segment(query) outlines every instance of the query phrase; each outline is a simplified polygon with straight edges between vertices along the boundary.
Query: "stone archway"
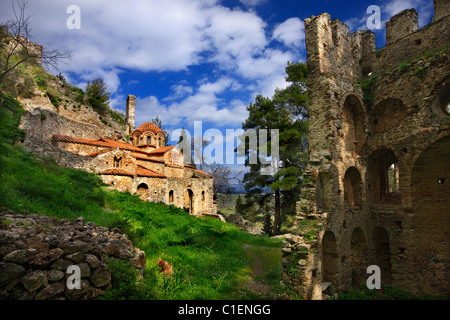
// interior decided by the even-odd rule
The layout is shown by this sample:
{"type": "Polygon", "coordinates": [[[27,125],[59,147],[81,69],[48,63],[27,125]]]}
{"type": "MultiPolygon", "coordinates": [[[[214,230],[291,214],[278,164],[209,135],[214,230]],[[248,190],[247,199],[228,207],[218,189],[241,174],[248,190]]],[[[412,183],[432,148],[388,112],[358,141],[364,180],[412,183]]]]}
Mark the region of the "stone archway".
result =
{"type": "Polygon", "coordinates": [[[174,202],[174,190],[170,190],[168,196],[169,204],[173,204],[174,202]]]}
{"type": "Polygon", "coordinates": [[[369,156],[370,187],[374,204],[381,205],[397,205],[401,204],[400,175],[400,169],[398,164],[398,160],[395,154],[392,150],[383,148],[375,151],[369,156]]]}
{"type": "Polygon", "coordinates": [[[148,185],[146,183],[142,183],[138,185],[137,190],[136,192],[141,199],[146,200],[147,200],[146,197],[147,199],[149,189],[148,185]]]}
{"type": "Polygon", "coordinates": [[[450,136],[447,136],[430,145],[420,156],[415,163],[411,175],[411,184],[413,209],[412,228],[412,240],[409,258],[415,261],[410,270],[418,275],[417,284],[417,289],[422,293],[438,295],[450,293],[450,275],[448,271],[450,267],[450,162],[450,136]]]}
{"type": "Polygon", "coordinates": [[[346,99],[344,103],[343,110],[343,126],[345,147],[347,151],[359,153],[363,147],[366,141],[365,124],[365,115],[363,107],[359,99],[354,95],[349,95],[346,99]]]}
{"type": "Polygon", "coordinates": [[[331,231],[326,231],[322,238],[322,282],[332,282],[336,288],[337,286],[337,282],[338,260],[339,259],[336,240],[334,233],[331,231]]]}
{"type": "Polygon", "coordinates": [[[194,195],[192,190],[191,189],[187,189],[185,192],[185,200],[184,209],[190,213],[190,214],[194,214],[193,207],[194,199],[194,195]]]}
{"type": "Polygon", "coordinates": [[[380,227],[376,227],[373,231],[373,239],[375,259],[375,264],[380,267],[381,273],[381,278],[382,284],[392,284],[391,265],[391,259],[390,246],[389,235],[385,228],[380,227]]]}
{"type": "Polygon", "coordinates": [[[344,178],[344,204],[350,207],[361,206],[362,202],[362,190],[363,190],[361,177],[360,172],[356,168],[352,166],[346,172],[344,178]]]}
{"type": "Polygon", "coordinates": [[[382,101],[376,105],[373,111],[372,118],[372,128],[373,132],[378,133],[384,132],[399,126],[403,120],[407,115],[406,108],[401,100],[397,99],[390,98],[382,101]]]}
{"type": "Polygon", "coordinates": [[[361,283],[365,282],[366,278],[366,272],[368,265],[369,267],[367,256],[368,250],[364,233],[361,228],[358,227],[354,229],[351,238],[350,248],[351,254],[351,261],[350,259],[351,267],[351,271],[352,287],[356,289],[360,289],[361,283]]]}

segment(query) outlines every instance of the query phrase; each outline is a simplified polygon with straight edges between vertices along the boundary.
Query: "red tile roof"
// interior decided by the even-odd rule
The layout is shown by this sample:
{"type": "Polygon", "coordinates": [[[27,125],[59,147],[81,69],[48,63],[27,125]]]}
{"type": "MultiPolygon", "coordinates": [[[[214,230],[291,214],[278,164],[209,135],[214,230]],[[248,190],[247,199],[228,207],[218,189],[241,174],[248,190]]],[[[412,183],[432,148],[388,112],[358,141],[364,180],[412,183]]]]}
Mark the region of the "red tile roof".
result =
{"type": "Polygon", "coordinates": [[[113,168],[113,169],[104,170],[104,171],[98,173],[98,174],[103,175],[111,175],[128,176],[134,176],[133,174],[129,172],[122,169],[117,168],[113,168]]]}
{"type": "Polygon", "coordinates": [[[205,175],[211,178],[213,178],[213,176],[204,172],[203,171],[194,169],[195,172],[205,175]]]}
{"type": "Polygon", "coordinates": [[[135,132],[139,132],[142,133],[146,131],[151,131],[155,133],[158,133],[163,132],[160,128],[153,123],[151,122],[146,122],[137,127],[133,132],[133,135],[135,132]]]}
{"type": "Polygon", "coordinates": [[[80,138],[62,135],[55,134],[52,138],[58,142],[72,143],[88,145],[100,147],[112,148],[116,148],[133,151],[135,152],[147,154],[148,153],[137,147],[124,142],[121,142],[105,138],[101,138],[97,140],[87,139],[80,138]]]}
{"type": "Polygon", "coordinates": [[[140,165],[138,165],[138,166],[136,169],[136,173],[138,176],[142,176],[156,178],[165,178],[167,177],[157,172],[140,165]]]}
{"type": "Polygon", "coordinates": [[[156,154],[164,154],[175,147],[176,146],[166,146],[164,147],[163,147],[153,150],[148,153],[149,155],[156,154]]]}
{"type": "Polygon", "coordinates": [[[195,169],[192,165],[184,164],[184,167],[191,170],[196,172],[207,176],[213,178],[213,176],[204,172],[200,170],[195,169]]]}
{"type": "Polygon", "coordinates": [[[161,163],[165,163],[165,161],[163,159],[153,158],[148,157],[143,155],[133,154],[133,157],[137,159],[137,160],[141,160],[145,161],[161,163]]]}
{"type": "Polygon", "coordinates": [[[95,157],[102,154],[109,152],[113,150],[113,148],[109,148],[109,149],[102,150],[94,153],[92,153],[86,156],[95,157]]]}

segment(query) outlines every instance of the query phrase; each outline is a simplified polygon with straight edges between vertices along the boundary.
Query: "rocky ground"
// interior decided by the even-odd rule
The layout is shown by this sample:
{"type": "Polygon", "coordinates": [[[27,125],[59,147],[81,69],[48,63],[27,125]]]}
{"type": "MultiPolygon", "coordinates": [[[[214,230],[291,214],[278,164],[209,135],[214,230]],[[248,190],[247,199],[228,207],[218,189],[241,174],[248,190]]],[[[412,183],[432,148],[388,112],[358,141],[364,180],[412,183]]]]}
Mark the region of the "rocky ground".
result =
{"type": "Polygon", "coordinates": [[[0,212],[0,300],[94,299],[103,293],[111,287],[111,277],[106,261],[112,259],[129,260],[134,267],[142,270],[145,264],[145,256],[144,252],[133,246],[127,235],[121,233],[118,228],[108,229],[87,221],[82,217],[71,220],[52,218],[44,215],[32,214],[17,214],[12,211],[0,212]],[[70,289],[67,283],[72,273],[69,266],[78,266],[80,271],[80,281],[81,287],[77,289],[70,289]]]}

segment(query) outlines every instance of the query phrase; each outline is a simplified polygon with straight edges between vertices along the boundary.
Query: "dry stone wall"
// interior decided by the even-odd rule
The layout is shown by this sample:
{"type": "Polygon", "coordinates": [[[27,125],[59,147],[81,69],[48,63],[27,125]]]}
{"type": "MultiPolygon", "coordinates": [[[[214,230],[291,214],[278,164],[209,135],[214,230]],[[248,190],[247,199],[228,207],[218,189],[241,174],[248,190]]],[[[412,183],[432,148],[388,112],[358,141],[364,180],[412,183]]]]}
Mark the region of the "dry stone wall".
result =
{"type": "Polygon", "coordinates": [[[54,134],[57,134],[71,136],[88,139],[98,139],[102,137],[119,140],[123,137],[123,132],[118,131],[103,125],[98,125],[71,119],[53,111],[37,108],[36,108],[31,111],[24,111],[19,128],[25,130],[28,136],[30,136],[50,142],[54,134]]]}
{"type": "Polygon", "coordinates": [[[108,269],[107,260],[112,259],[131,261],[131,265],[142,272],[145,263],[145,253],[134,247],[127,235],[121,233],[119,229],[110,229],[87,222],[82,217],[70,220],[52,218],[44,215],[32,214],[17,214],[12,211],[0,212],[0,300],[65,300],[94,299],[103,294],[111,287],[111,275],[108,269]],[[73,272],[68,267],[77,266],[80,271],[80,289],[66,285],[73,272]]]}

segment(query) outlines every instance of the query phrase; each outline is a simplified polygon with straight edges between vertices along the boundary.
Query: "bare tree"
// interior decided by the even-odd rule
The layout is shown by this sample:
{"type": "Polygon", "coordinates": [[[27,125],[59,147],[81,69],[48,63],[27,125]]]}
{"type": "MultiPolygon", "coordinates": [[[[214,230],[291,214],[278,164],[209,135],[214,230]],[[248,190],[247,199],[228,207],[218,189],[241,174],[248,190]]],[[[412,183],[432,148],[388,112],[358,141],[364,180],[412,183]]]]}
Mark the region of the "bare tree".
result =
{"type": "Polygon", "coordinates": [[[205,172],[213,176],[214,177],[213,184],[213,195],[214,199],[217,199],[217,194],[222,192],[226,192],[230,186],[230,182],[234,180],[238,183],[240,183],[239,176],[242,172],[233,172],[231,167],[226,165],[213,163],[214,164],[204,164],[203,168],[205,172]]]}
{"type": "Polygon", "coordinates": [[[5,30],[1,34],[4,39],[0,39],[6,50],[5,54],[0,57],[0,80],[4,77],[18,66],[28,60],[35,59],[43,64],[47,66],[51,66],[58,70],[57,66],[59,62],[70,57],[70,53],[63,53],[58,50],[48,50],[36,45],[29,40],[31,31],[32,15],[26,13],[28,2],[27,0],[20,0],[16,4],[12,3],[13,15],[9,20],[2,24],[1,28],[5,30]]]}

